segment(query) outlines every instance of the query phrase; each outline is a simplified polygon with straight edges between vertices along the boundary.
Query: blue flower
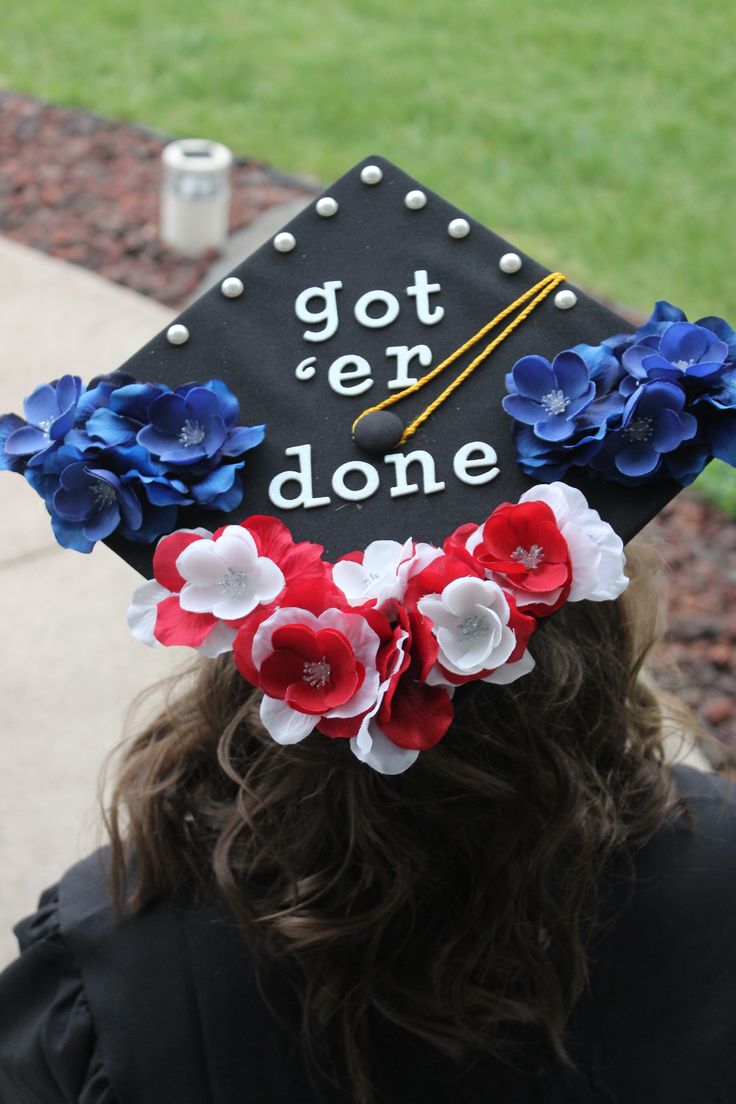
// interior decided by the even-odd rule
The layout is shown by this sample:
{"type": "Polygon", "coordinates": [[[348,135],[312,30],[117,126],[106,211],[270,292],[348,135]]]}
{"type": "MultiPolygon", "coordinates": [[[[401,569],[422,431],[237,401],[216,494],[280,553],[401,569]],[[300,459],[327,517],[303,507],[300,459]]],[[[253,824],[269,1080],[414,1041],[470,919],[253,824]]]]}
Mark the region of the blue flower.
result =
{"type": "Polygon", "coordinates": [[[664,379],[655,379],[641,385],[626,403],[620,427],[608,433],[601,449],[592,460],[592,467],[601,472],[607,472],[610,477],[638,480],[651,476],[659,469],[661,456],[677,449],[685,442],[695,437],[698,427],[697,419],[685,410],[686,396],[682,386],[664,379]]]}
{"type": "Polygon", "coordinates": [[[243,500],[242,454],[262,442],[266,426],[238,426],[239,402],[222,380],[186,384],[175,391],[163,384],[137,382],[121,370],[95,378],[84,393],[79,377],[68,376],[40,387],[24,401],[27,422],[13,413],[0,417],[0,469],[19,471],[44,499],[58,542],[65,546],[89,553],[95,542],[115,532],[132,541],[148,543],[173,530],[179,521],[179,510],[192,506],[230,512],[243,500]]]}
{"type": "Polygon", "coordinates": [[[149,410],[150,423],[138,432],[137,441],[167,464],[190,464],[205,458],[213,457],[225,443],[227,432],[216,395],[211,391],[204,388],[192,388],[186,397],[173,393],[164,394],[154,401],[149,410]]]}
{"type": "Polygon", "coordinates": [[[196,503],[209,509],[227,513],[233,510],[239,506],[243,497],[243,490],[242,479],[239,473],[244,464],[243,460],[232,463],[220,465],[207,474],[202,476],[198,481],[191,482],[190,491],[196,503]]]}
{"type": "Polygon", "coordinates": [[[720,386],[696,398],[692,406],[698,417],[700,433],[708,445],[709,454],[736,468],[736,367],[724,373],[720,380],[720,386]]]}
{"type": "Polygon", "coordinates": [[[704,384],[709,385],[718,381],[726,369],[729,355],[729,345],[715,335],[713,331],[700,325],[686,322],[674,322],[660,335],[653,334],[624,351],[622,355],[622,364],[629,378],[622,383],[622,392],[631,394],[637,385],[643,381],[659,379],[682,383],[689,390],[704,384]]]}
{"type": "Polygon", "coordinates": [[[82,382],[80,377],[66,375],[54,383],[40,385],[23,401],[26,422],[8,435],[3,447],[7,457],[27,457],[26,464],[32,466],[39,464],[47,452],[56,448],[74,424],[77,402],[81,392],[82,382]]]}
{"type": "Polygon", "coordinates": [[[209,381],[206,385],[191,384],[160,396],[151,403],[148,412],[148,424],[138,431],[136,440],[161,460],[162,464],[176,466],[194,464],[201,460],[218,460],[222,456],[237,456],[260,443],[265,433],[265,426],[250,427],[234,426],[239,410],[237,399],[221,381],[209,381]]]}
{"type": "Polygon", "coordinates": [[[155,400],[164,395],[172,394],[171,390],[163,384],[141,383],[130,383],[120,387],[110,394],[108,404],[100,407],[93,412],[86,423],[85,430],[87,436],[107,446],[130,445],[134,444],[138,434],[148,421],[150,409],[155,400]]]}
{"type": "Polygon", "coordinates": [[[140,504],[132,488],[126,487],[114,473],[103,468],[97,468],[86,462],[77,462],[65,467],[59,477],[59,487],[52,497],[52,513],[68,526],[81,531],[81,535],[92,547],[95,542],[111,535],[122,523],[130,530],[139,529],[142,521],[142,512],[140,504]]]}
{"type": "Polygon", "coordinates": [[[595,398],[596,390],[585,362],[581,356],[571,351],[563,351],[551,363],[539,355],[526,356],[517,361],[507,379],[507,387],[510,393],[503,400],[503,408],[517,421],[533,427],[535,435],[545,441],[556,442],[565,440],[574,433],[574,418],[586,409],[595,398]]]}
{"type": "MultiPolygon", "coordinates": [[[[567,440],[556,444],[551,444],[536,437],[531,427],[518,424],[514,430],[514,434],[519,464],[524,472],[531,477],[543,481],[552,481],[564,478],[572,466],[587,467],[601,449],[607,430],[607,419],[597,424],[592,419],[587,426],[579,425],[574,435],[567,440]]],[[[624,405],[622,401],[616,406],[620,408],[624,405]]]]}
{"type": "Polygon", "coordinates": [[[6,452],[5,445],[9,436],[26,424],[19,416],[12,413],[0,416],[0,470],[8,470],[22,472],[26,462],[22,456],[11,455],[6,452]]]}
{"type": "Polygon", "coordinates": [[[85,423],[97,409],[109,406],[111,398],[114,392],[127,385],[135,383],[134,377],[120,370],[115,371],[96,377],[90,382],[77,403],[76,424],[85,423]]]}
{"type": "Polygon", "coordinates": [[[622,372],[619,362],[608,347],[581,344],[558,355],[552,364],[540,357],[523,357],[506,377],[507,390],[511,393],[503,400],[503,407],[517,419],[514,433],[520,465],[527,475],[540,479],[562,479],[570,467],[587,465],[600,448],[609,423],[621,415],[626,400],[615,390],[622,372]],[[556,406],[561,413],[549,416],[546,407],[556,406]]]}

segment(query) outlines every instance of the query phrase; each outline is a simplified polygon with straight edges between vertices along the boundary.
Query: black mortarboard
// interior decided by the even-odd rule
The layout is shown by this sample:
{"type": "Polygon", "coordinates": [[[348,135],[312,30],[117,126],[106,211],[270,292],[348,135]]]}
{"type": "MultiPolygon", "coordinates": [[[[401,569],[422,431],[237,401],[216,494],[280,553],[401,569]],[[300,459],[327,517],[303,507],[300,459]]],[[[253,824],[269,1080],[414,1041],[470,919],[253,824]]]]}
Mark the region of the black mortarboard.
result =
{"type": "Polygon", "coordinates": [[[626,588],[623,547],[714,454],[736,465],[736,333],[720,318],[692,322],[664,300],[639,330],[522,253],[381,158],[373,157],[353,169],[114,373],[86,387],[73,375],[38,388],[25,402],[26,418],[0,417],[0,465],[21,472],[45,499],[60,543],[85,552],[100,538],[149,579],[135,593],[128,620],[135,635],[147,644],[188,645],[210,656],[231,652],[244,678],[262,691],[261,720],[276,741],[293,744],[313,731],[348,739],[355,756],[383,773],[399,773],[442,738],[453,718],[452,694],[466,682],[512,683],[535,666],[529,643],[539,621],[569,601],[614,599],[626,588]]]}
{"type": "MultiPolygon", "coordinates": [[[[407,379],[420,378],[549,272],[544,267],[384,159],[374,156],[353,167],[276,235],[176,319],[189,335],[182,345],[170,342],[185,331],[162,331],[122,367],[131,376],[176,387],[193,380],[221,378],[239,398],[241,423],[266,425],[264,442],[245,457],[243,503],[226,517],[188,508],[185,524],[215,526],[253,514],[273,514],[287,523],[296,538],[320,542],[330,558],[364,547],[375,538],[439,541],[463,522],[480,522],[499,501],[514,501],[538,479],[526,477],[518,465],[512,418],[502,408],[505,376],[519,358],[532,353],[548,358],[579,343],[596,344],[633,326],[565,280],[426,421],[403,448],[387,447],[387,454],[424,452],[432,458],[413,461],[402,478],[403,465],[368,452],[353,441],[351,426],[360,413],[398,391],[407,379]],[[462,481],[453,470],[455,455],[473,442],[486,443],[498,458],[491,464],[481,451],[465,449],[466,469],[478,482],[462,481]],[[375,492],[354,502],[332,487],[334,473],[350,492],[378,480],[375,492]],[[305,494],[320,504],[286,509],[269,496],[269,487],[289,499],[305,494]],[[281,472],[302,470],[305,484],[281,478],[281,472]],[[419,484],[417,493],[396,494],[396,484],[419,484]],[[424,479],[445,489],[424,494],[424,479]],[[490,482],[480,481],[494,467],[499,473],[490,482]]],[[[578,468],[571,479],[627,542],[680,488],[668,479],[632,491],[619,483],[588,477],[578,468]]],[[[434,400],[495,332],[426,387],[389,408],[407,425],[434,400]]],[[[113,537],[113,548],[146,576],[150,574],[150,548],[113,537]]]]}

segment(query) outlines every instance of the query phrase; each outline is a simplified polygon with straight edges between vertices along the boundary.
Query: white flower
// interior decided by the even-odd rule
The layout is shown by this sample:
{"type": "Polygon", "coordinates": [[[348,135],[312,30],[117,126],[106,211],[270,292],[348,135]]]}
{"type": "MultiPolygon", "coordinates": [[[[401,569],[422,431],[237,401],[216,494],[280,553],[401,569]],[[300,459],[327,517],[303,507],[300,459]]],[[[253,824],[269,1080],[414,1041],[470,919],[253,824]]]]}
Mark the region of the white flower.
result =
{"type": "Polygon", "coordinates": [[[602,520],[598,512],[590,508],[581,491],[560,481],[533,487],[522,495],[519,502],[541,501],[547,504],[555,515],[559,529],[569,548],[573,579],[568,601],[585,600],[602,601],[616,599],[628,587],[628,579],[624,573],[625,559],[622,541],[609,524],[602,520]]]}
{"type": "Polygon", "coordinates": [[[179,595],[181,608],[189,612],[210,613],[223,620],[236,620],[250,614],[259,604],[272,602],[283,588],[286,581],[280,569],[270,558],[259,556],[256,543],[249,531],[241,526],[229,525],[218,538],[197,540],[188,545],[177,558],[175,566],[186,582],[179,595]]]}
{"type": "Polygon", "coordinates": [[[350,605],[358,606],[375,598],[379,607],[385,602],[392,600],[400,602],[403,598],[409,579],[442,553],[440,549],[424,543],[415,544],[409,539],[402,544],[391,540],[378,540],[369,544],[365,551],[362,564],[347,560],[340,561],[333,566],[333,580],[345,595],[350,605]]]}
{"type": "Polygon", "coordinates": [[[450,582],[441,593],[424,596],[418,603],[419,611],[433,621],[433,630],[439,646],[438,662],[448,671],[458,676],[469,677],[504,664],[516,647],[516,635],[508,626],[510,608],[502,590],[495,582],[474,577],[464,577],[450,582]]]}

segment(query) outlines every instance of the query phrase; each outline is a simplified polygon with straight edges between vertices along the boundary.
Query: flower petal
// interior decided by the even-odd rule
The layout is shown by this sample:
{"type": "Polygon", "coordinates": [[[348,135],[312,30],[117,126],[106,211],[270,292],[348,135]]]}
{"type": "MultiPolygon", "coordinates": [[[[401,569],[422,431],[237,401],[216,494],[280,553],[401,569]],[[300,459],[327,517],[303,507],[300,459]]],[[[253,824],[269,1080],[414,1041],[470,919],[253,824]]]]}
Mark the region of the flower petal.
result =
{"type": "Polygon", "coordinates": [[[528,355],[517,361],[512,370],[513,381],[520,395],[524,397],[540,401],[546,394],[557,389],[556,377],[549,362],[544,358],[538,355],[528,355]]]}
{"type": "Polygon", "coordinates": [[[318,718],[304,714],[292,709],[285,702],[265,696],[262,700],[260,711],[261,722],[275,741],[283,745],[289,745],[299,742],[311,733],[316,725],[318,718]]]}
{"type": "Polygon", "coordinates": [[[574,425],[568,421],[566,415],[562,414],[548,417],[538,422],[534,427],[536,435],[546,441],[560,441],[568,439],[574,433],[574,425]]]}
{"type": "Polygon", "coordinates": [[[127,612],[127,622],[133,636],[140,641],[150,647],[161,646],[154,634],[156,622],[156,609],[158,602],[170,596],[170,592],[153,579],[136,588],[127,612]]]}
{"type": "Polygon", "coordinates": [[[24,399],[23,406],[26,420],[33,425],[38,426],[45,422],[49,424],[59,416],[60,411],[55,388],[46,382],[40,385],[28,396],[24,399]]]}
{"type": "Polygon", "coordinates": [[[220,553],[217,541],[203,539],[191,542],[183,549],[177,558],[175,564],[177,572],[185,579],[187,584],[198,587],[205,587],[216,586],[221,581],[227,570],[227,565],[220,553]]]}
{"type": "Polygon", "coordinates": [[[557,355],[552,363],[552,369],[556,377],[558,388],[562,390],[567,397],[574,398],[581,396],[588,391],[591,382],[586,364],[580,356],[570,350],[566,350],[557,355]]]}
{"type": "Polygon", "coordinates": [[[404,772],[415,762],[420,752],[415,749],[402,748],[387,738],[376,723],[372,722],[368,728],[370,739],[370,746],[367,750],[359,745],[358,737],[351,737],[350,742],[350,749],[356,757],[376,771],[385,775],[396,775],[404,772]]]}

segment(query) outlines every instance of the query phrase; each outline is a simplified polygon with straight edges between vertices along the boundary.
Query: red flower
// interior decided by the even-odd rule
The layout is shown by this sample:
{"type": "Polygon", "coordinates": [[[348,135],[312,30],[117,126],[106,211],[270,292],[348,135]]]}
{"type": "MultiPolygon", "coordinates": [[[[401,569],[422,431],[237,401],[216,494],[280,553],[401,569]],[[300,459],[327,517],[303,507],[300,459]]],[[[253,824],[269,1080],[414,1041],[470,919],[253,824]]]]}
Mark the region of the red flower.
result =
{"type": "Polygon", "coordinates": [[[321,721],[337,721],[338,728],[349,724],[350,732],[337,731],[329,735],[348,736],[359,728],[361,718],[375,706],[381,681],[376,664],[381,641],[369,618],[358,611],[330,608],[318,614],[303,608],[278,606],[269,610],[259,611],[245,618],[233,644],[235,663],[247,681],[265,691],[261,709],[261,719],[273,738],[282,743],[292,743],[305,737],[321,721]]]}
{"type": "Polygon", "coordinates": [[[263,662],[260,669],[260,686],[270,697],[279,699],[303,713],[319,716],[351,699],[365,678],[365,667],[356,657],[346,637],[338,630],[330,628],[316,631],[304,624],[289,624],[275,630],[271,639],[272,652],[263,662]]]}
{"type": "Polygon", "coordinates": [[[572,568],[569,548],[559,529],[555,515],[546,503],[534,501],[517,505],[505,503],[496,508],[483,526],[467,535],[468,527],[462,527],[448,542],[452,547],[465,537],[465,549],[486,573],[511,591],[518,604],[537,616],[547,616],[562,606],[568,598],[572,582],[572,568]]]}
{"type": "Polygon", "coordinates": [[[454,712],[449,692],[444,687],[423,685],[410,671],[396,679],[391,688],[391,692],[385,694],[376,718],[379,727],[388,738],[398,746],[409,749],[426,750],[439,742],[445,735],[453,719],[454,712]]]}
{"type": "Polygon", "coordinates": [[[453,711],[450,695],[444,687],[424,685],[424,677],[436,662],[437,646],[430,629],[425,629],[420,615],[410,615],[402,605],[395,605],[396,622],[392,627],[383,615],[365,607],[361,611],[377,632],[381,629],[379,618],[384,622],[376,665],[381,679],[377,706],[358,717],[339,719],[321,719],[319,730],[330,737],[355,737],[366,723],[377,725],[386,737],[399,747],[406,749],[425,750],[441,740],[452,721],[453,711]],[[420,648],[415,648],[414,626],[420,631],[420,648]]]}

